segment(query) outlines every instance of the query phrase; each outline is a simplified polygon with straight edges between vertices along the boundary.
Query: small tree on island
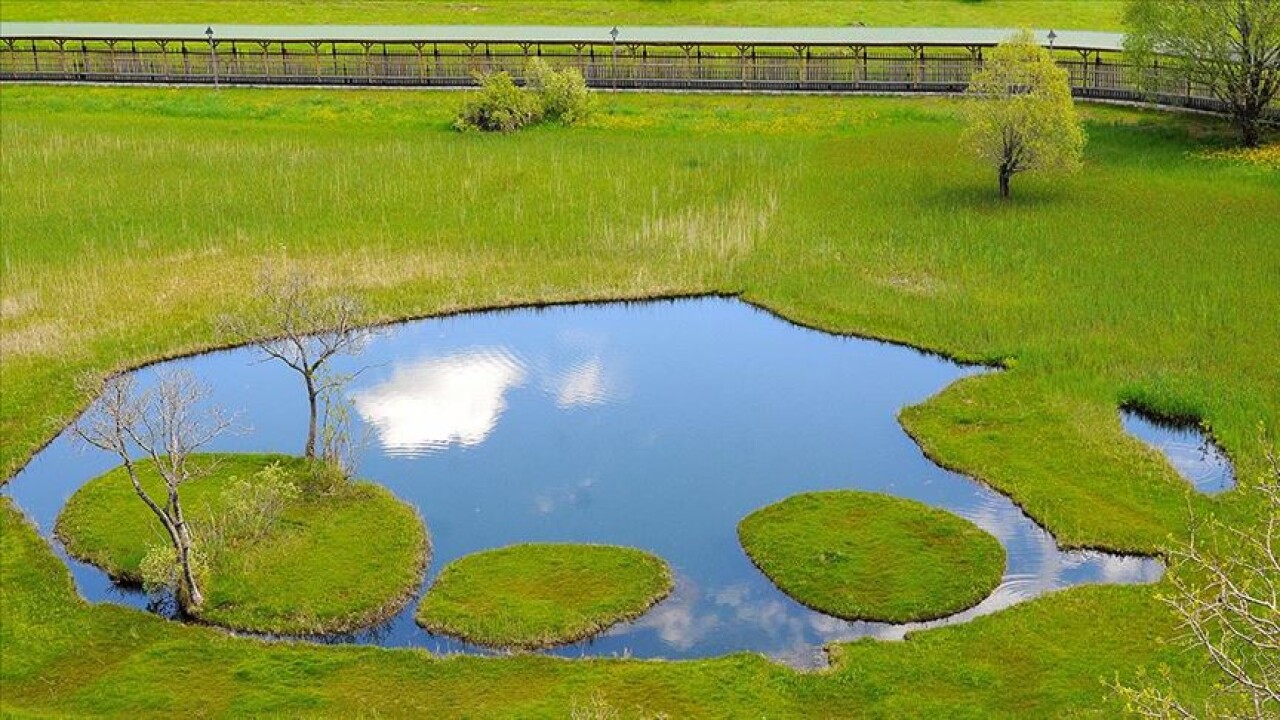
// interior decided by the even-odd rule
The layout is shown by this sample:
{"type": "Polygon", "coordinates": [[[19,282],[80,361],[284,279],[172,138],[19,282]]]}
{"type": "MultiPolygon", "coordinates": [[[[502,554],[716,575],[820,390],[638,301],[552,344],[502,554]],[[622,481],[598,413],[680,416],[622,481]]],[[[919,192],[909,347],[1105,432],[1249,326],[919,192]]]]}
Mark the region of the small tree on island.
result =
{"type": "Polygon", "coordinates": [[[362,308],[354,298],[344,295],[323,296],[308,278],[297,272],[280,273],[264,272],[259,291],[266,301],[265,313],[256,316],[248,307],[238,315],[222,318],[223,330],[237,341],[256,345],[266,358],[278,360],[301,375],[308,400],[309,418],[304,457],[315,460],[319,433],[321,401],[350,381],[352,376],[328,372],[327,365],[335,356],[360,354],[372,334],[371,330],[358,324],[362,308]]]}
{"type": "Polygon", "coordinates": [[[1048,52],[1036,44],[1030,31],[1023,30],[990,51],[982,68],[973,75],[968,88],[964,113],[967,120],[966,141],[980,159],[996,168],[1002,198],[1011,196],[1010,181],[1015,174],[1028,171],[1074,172],[1080,168],[1085,135],[1074,108],[1067,72],[1055,64],[1048,52]]]}
{"type": "Polygon", "coordinates": [[[1177,72],[1185,81],[1203,84],[1221,101],[1228,106],[1246,147],[1255,147],[1260,143],[1262,119],[1280,93],[1280,0],[1132,0],[1125,11],[1125,50],[1137,65],[1148,66],[1158,61],[1166,72],[1177,72]]]}
{"type": "Polygon", "coordinates": [[[155,388],[139,391],[132,375],[112,377],[103,385],[101,397],[72,427],[74,434],[85,443],[117,455],[121,460],[135,492],[161,523],[172,547],[178,603],[186,611],[203,605],[197,568],[195,543],[182,506],[180,488],[185,484],[208,473],[211,468],[194,466],[190,461],[192,455],[230,427],[230,420],[214,407],[203,411],[198,406],[208,397],[208,389],[187,373],[179,371],[161,375],[155,388]],[[163,483],[164,498],[156,498],[143,486],[134,454],[137,450],[150,460],[163,483]]]}

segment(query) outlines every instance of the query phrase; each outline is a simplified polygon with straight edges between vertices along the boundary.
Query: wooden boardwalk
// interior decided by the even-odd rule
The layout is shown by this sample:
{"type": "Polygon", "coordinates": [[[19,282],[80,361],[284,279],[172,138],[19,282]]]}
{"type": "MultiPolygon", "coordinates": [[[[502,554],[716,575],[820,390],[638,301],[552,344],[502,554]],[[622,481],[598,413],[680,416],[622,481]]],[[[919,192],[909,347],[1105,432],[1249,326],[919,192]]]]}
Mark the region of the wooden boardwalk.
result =
{"type": "MultiPolygon", "coordinates": [[[[530,57],[579,68],[592,87],[618,89],[916,93],[956,93],[964,90],[972,73],[983,63],[983,52],[1011,34],[1013,30],[922,28],[788,28],[476,26],[258,26],[134,25],[79,23],[0,23],[0,81],[178,84],[457,87],[473,85],[480,74],[502,70],[521,80],[530,57]]],[[[1177,80],[1158,66],[1136,67],[1124,61],[1121,34],[1077,31],[1037,31],[1037,38],[1069,73],[1074,93],[1081,98],[1140,101],[1211,111],[1223,109],[1207,88],[1177,80]],[[1154,82],[1155,94],[1142,92],[1154,82]]]]}

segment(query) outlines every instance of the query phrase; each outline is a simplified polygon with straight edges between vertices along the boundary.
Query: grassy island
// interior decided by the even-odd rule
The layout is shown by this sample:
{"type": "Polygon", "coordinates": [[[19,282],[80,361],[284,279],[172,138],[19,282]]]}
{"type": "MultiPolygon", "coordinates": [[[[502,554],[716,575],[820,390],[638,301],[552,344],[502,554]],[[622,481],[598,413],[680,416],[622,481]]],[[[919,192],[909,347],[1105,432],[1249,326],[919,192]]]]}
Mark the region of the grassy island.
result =
{"type": "MultiPolygon", "coordinates": [[[[429,539],[419,516],[382,486],[364,482],[349,482],[319,490],[306,489],[310,470],[303,459],[274,455],[200,455],[191,462],[212,467],[209,475],[183,486],[183,505],[206,563],[205,602],[196,615],[202,621],[239,630],[294,634],[333,633],[355,630],[391,616],[407,602],[420,582],[429,552],[429,539]],[[251,484],[264,482],[261,471],[276,463],[281,477],[303,490],[286,502],[278,518],[267,531],[253,538],[228,539],[228,506],[236,501],[231,487],[241,481],[251,484]]],[[[58,518],[56,532],[73,556],[95,565],[123,582],[141,582],[141,565],[149,548],[166,542],[160,525],[137,497],[122,467],[86,483],[73,495],[58,518]]],[[[151,465],[142,465],[143,482],[160,488],[160,481],[151,465]]]]}
{"type": "Polygon", "coordinates": [[[638,616],[670,593],[673,587],[671,573],[661,558],[637,549],[617,546],[570,544],[522,544],[468,555],[445,566],[418,610],[417,621],[429,630],[487,646],[532,649],[570,643],[599,633],[616,623],[638,616]]]}
{"type": "Polygon", "coordinates": [[[830,491],[799,494],[751,513],[739,523],[739,538],[750,559],[781,589],[806,606],[844,619],[895,622],[921,621],[947,616],[976,605],[999,584],[1005,565],[1005,552],[997,539],[961,517],[914,501],[861,491],[830,491]]]}

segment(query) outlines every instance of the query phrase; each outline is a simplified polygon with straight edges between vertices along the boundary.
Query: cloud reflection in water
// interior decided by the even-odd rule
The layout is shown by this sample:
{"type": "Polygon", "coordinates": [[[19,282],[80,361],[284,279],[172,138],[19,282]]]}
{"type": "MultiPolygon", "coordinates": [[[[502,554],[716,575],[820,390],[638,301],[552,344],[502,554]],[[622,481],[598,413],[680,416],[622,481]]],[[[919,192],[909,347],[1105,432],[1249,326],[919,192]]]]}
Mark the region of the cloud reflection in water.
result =
{"type": "Polygon", "coordinates": [[[506,408],[506,392],[525,383],[527,372],[521,360],[503,348],[475,350],[396,366],[389,379],[371,388],[354,391],[351,395],[352,404],[364,420],[375,428],[381,444],[391,455],[416,456],[442,449],[453,443],[469,446],[480,444],[489,436],[506,408]]]}

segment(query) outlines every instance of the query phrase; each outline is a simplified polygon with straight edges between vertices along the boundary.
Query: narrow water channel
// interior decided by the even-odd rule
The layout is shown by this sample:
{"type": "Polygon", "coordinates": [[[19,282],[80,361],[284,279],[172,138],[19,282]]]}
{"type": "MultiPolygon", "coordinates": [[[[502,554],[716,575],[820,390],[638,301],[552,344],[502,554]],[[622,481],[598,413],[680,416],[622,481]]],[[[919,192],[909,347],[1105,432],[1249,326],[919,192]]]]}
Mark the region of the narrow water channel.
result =
{"type": "MultiPolygon", "coordinates": [[[[898,409],[922,401],[961,377],[983,372],[903,347],[805,330],[734,300],[704,299],[638,304],[584,305],[475,314],[413,322],[382,330],[360,358],[342,360],[338,371],[364,370],[349,389],[359,432],[369,432],[358,474],[386,485],[425,517],[435,548],[424,589],[447,562],[475,551],[525,541],[599,542],[637,546],[664,557],[677,575],[677,591],[645,615],[590,641],[553,650],[554,654],[689,658],[753,649],[801,667],[823,662],[822,644],[865,636],[896,638],[912,627],[838,620],[807,609],[779,592],[747,559],[736,540],[736,524],[746,513],[801,491],[851,487],[911,498],[955,512],[997,536],[1007,549],[1008,567],[1001,586],[976,608],[939,622],[960,622],[1069,585],[1151,582],[1163,572],[1156,560],[1059,549],[1051,537],[1001,494],[931,463],[895,421],[898,409]]],[[[219,440],[215,450],[300,452],[305,432],[305,399],[296,375],[245,348],[174,361],[213,387],[213,402],[238,414],[247,431],[219,440]]],[[[114,465],[104,453],[78,449],[64,432],[4,489],[47,535],[64,503],[79,486],[114,465]]],[[[412,622],[414,603],[377,628],[333,641],[422,647],[438,652],[483,652],[453,640],[428,634],[412,622]]],[[[65,555],[80,591],[92,601],[147,607],[145,594],[113,585],[103,573],[65,555]]],[[[156,376],[152,367],[138,372],[144,386],[156,376]]]]}

